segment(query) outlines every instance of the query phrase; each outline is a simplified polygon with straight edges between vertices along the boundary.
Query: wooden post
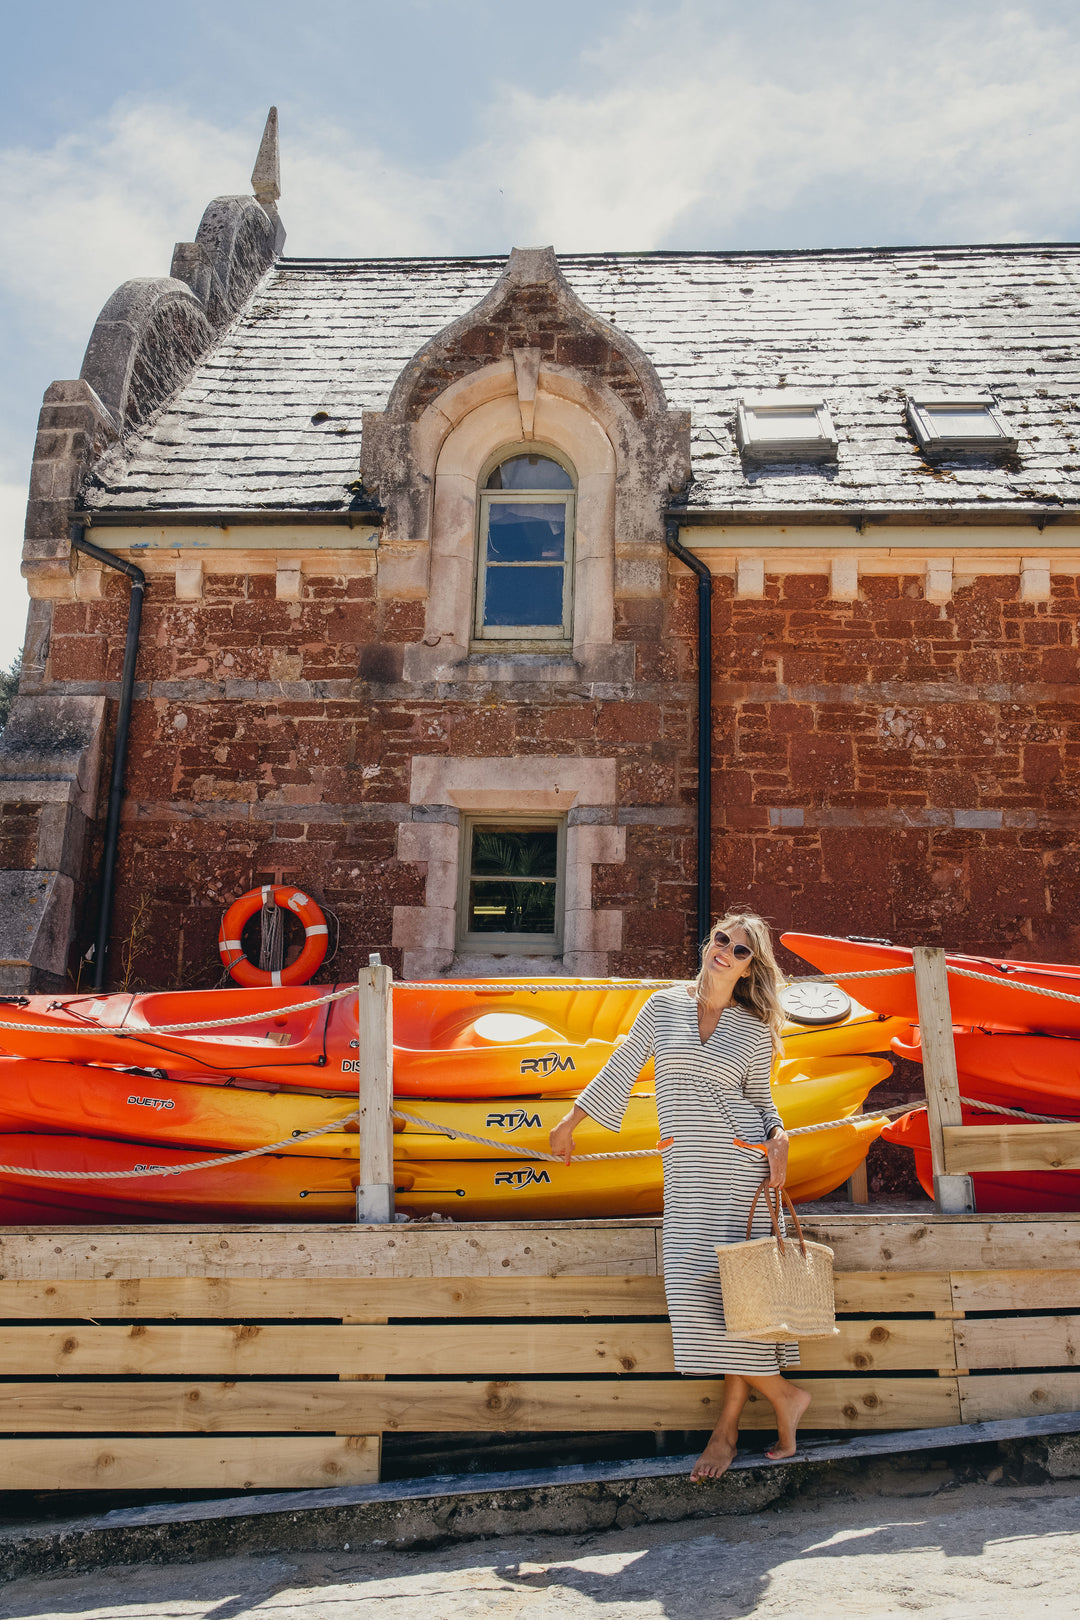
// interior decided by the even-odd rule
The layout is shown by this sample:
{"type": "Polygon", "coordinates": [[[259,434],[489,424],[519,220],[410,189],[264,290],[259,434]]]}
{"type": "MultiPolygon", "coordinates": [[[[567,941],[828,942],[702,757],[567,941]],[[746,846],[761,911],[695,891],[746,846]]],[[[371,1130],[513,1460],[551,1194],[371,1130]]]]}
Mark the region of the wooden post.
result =
{"type": "Polygon", "coordinates": [[[393,1124],[392,1119],[392,971],[373,954],[366,969],[360,971],[358,986],[359,1179],[356,1191],[356,1219],[358,1223],[385,1224],[394,1220],[393,1124]]]}
{"type": "MultiPolygon", "coordinates": [[[[847,1197],[852,1204],[866,1205],[870,1202],[869,1195],[867,1166],[865,1158],[848,1179],[846,1185],[847,1197]]],[[[860,1105],[851,1118],[857,1118],[863,1114],[864,1110],[860,1105]]]]}
{"type": "Polygon", "coordinates": [[[945,956],[943,949],[917,946],[913,951],[915,977],[936,1206],[941,1213],[970,1213],[975,1208],[971,1176],[946,1174],[943,1127],[963,1124],[956,1064],[945,956]]]}

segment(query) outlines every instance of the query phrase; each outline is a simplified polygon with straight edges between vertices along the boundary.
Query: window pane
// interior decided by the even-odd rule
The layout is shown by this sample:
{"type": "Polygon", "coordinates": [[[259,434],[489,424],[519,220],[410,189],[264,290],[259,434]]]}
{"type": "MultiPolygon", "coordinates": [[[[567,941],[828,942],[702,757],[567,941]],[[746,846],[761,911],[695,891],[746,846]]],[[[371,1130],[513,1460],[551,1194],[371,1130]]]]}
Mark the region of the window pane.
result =
{"type": "Polygon", "coordinates": [[[467,927],[470,932],[491,933],[555,934],[556,882],[552,879],[538,882],[515,882],[502,880],[473,881],[470,885],[467,927]]]}
{"type": "Polygon", "coordinates": [[[486,487],[490,489],[519,490],[568,490],[573,488],[572,479],[562,466],[551,459],[538,455],[523,454],[510,457],[499,465],[489,476],[486,487]]]}
{"type": "Polygon", "coordinates": [[[987,409],[979,406],[933,406],[926,410],[935,433],[941,437],[977,437],[998,438],[1000,434],[987,409]]]}
{"type": "Polygon", "coordinates": [[[473,828],[471,875],[509,877],[555,877],[557,870],[557,831],[556,827],[514,828],[477,826],[473,828]]]}
{"type": "Polygon", "coordinates": [[[488,565],[485,581],[484,626],[520,626],[524,627],[559,626],[563,623],[563,568],[558,566],[529,567],[488,565]]]}
{"type": "Polygon", "coordinates": [[[815,438],[821,436],[816,412],[808,408],[781,408],[757,409],[747,408],[746,413],[748,425],[754,440],[805,438],[815,438]]]}
{"type": "Polygon", "coordinates": [[[488,512],[487,558],[489,562],[512,562],[561,561],[565,554],[566,509],[562,503],[500,503],[491,502],[488,512]]]}

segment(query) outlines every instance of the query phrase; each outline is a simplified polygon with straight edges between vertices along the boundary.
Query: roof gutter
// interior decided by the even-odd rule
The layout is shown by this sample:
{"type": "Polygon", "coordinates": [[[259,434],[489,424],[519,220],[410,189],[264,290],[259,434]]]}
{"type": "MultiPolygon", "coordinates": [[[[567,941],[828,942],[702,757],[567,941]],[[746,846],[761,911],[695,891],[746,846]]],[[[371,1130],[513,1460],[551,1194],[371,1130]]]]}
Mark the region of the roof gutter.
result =
{"type": "Polygon", "coordinates": [[[179,509],[158,510],[98,509],[78,513],[80,527],[152,527],[156,526],[217,527],[223,528],[266,525],[333,526],[355,528],[380,527],[384,518],[381,509],[328,510],[252,509],[237,510],[179,509]]]}
{"type": "Polygon", "coordinates": [[[854,527],[861,533],[869,527],[998,527],[1030,525],[1040,529],[1080,523],[1080,506],[1056,506],[1051,510],[1027,506],[958,507],[866,509],[852,507],[820,508],[726,508],[685,507],[667,509],[669,515],[677,518],[682,527],[854,527]]]}
{"type": "Polygon", "coordinates": [[[103,566],[112,568],[128,576],[132,582],[114,742],[113,757],[99,894],[94,963],[94,990],[104,989],[115,884],[115,875],[135,673],[146,575],[139,567],[87,541],[83,522],[75,522],[70,531],[72,549],[86,554],[103,566]]]}
{"type": "Polygon", "coordinates": [[[711,924],[712,804],[711,596],[712,576],[708,565],[684,546],[679,538],[680,519],[666,513],[664,531],[666,548],[697,576],[698,641],[698,713],[697,746],[698,798],[697,831],[697,934],[699,950],[704,946],[711,924]]]}

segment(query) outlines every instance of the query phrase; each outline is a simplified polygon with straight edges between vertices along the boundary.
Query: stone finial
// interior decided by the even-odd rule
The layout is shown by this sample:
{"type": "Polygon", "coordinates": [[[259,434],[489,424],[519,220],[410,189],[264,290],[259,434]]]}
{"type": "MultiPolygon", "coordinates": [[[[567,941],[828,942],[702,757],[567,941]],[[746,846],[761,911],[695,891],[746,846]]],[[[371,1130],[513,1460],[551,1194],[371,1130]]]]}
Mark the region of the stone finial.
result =
{"type": "Polygon", "coordinates": [[[278,138],[278,116],[276,106],[270,107],[251,178],[254,195],[261,205],[275,205],[281,196],[278,138]]]}

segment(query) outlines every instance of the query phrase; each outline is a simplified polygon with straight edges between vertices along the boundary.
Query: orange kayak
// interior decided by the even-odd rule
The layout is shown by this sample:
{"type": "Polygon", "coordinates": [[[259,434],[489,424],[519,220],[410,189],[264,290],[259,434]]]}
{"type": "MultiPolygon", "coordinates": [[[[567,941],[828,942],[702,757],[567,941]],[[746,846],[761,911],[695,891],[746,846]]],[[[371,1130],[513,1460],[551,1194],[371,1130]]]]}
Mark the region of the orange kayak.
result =
{"type": "MultiPolygon", "coordinates": [[[[42,1179],[2,1171],[3,1197],[42,1206],[48,1219],[65,1210],[69,1219],[120,1221],[149,1218],[176,1221],[326,1222],[355,1220],[356,1161],[273,1155],[179,1175],[160,1174],[128,1180],[76,1181],[42,1179]]],[[[101,1172],[187,1165],[209,1157],[207,1151],[58,1135],[0,1134],[0,1164],[23,1168],[101,1172]]]]}
{"type": "MultiPolygon", "coordinates": [[[[0,1057],[0,1132],[26,1132],[103,1137],[232,1151],[263,1147],[343,1119],[355,1105],[355,1097],[269,1090],[139,1075],[107,1068],[0,1057]]],[[[354,1157],[357,1151],[356,1121],[286,1151],[310,1157],[354,1157]]]]}
{"type": "MultiPolygon", "coordinates": [[[[1080,1172],[1067,1170],[979,1173],[972,1175],[976,1212],[983,1213],[1075,1212],[1080,1205],[1080,1172]]],[[[929,1197],[933,1198],[933,1181],[929,1129],[926,1112],[920,1108],[891,1122],[882,1132],[883,1139],[914,1151],[917,1178],[929,1197]]],[[[965,1125],[1001,1125],[1003,1116],[983,1113],[964,1107],[961,1115],[965,1125]]]]}
{"type": "MultiPolygon", "coordinates": [[[[983,1101],[1021,1108],[1031,1112],[1074,1117],[1080,1115],[1080,1040],[1042,1035],[954,1031],[954,1044],[961,1094],[983,1101]]],[[[895,1040],[891,1044],[898,1055],[922,1063],[922,1045],[895,1040]]]]}
{"type": "MultiPolygon", "coordinates": [[[[1080,1034],[1080,967],[946,953],[947,966],[986,975],[993,983],[949,975],[948,984],[954,1024],[1008,1032],[1038,1031],[1068,1035],[1080,1034]],[[1048,988],[1078,999],[1072,1002],[1055,1000],[1038,992],[1048,988]]],[[[910,966],[913,961],[911,948],[790,932],[781,937],[785,946],[821,970],[834,975],[849,994],[857,995],[868,1005],[881,1012],[919,1022],[914,977],[911,973],[878,979],[844,976],[858,974],[860,970],[875,970],[910,966]]]]}

